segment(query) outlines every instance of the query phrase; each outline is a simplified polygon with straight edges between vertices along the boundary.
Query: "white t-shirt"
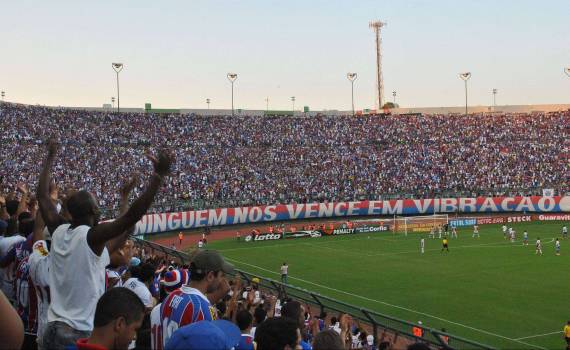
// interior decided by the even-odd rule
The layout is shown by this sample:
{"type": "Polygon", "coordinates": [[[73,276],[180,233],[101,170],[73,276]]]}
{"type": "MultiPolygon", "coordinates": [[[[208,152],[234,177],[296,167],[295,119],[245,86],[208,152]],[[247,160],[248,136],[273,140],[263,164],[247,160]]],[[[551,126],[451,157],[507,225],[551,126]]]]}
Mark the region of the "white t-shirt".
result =
{"type": "Polygon", "coordinates": [[[288,273],[288,265],[282,265],[281,268],[281,274],[283,275],[287,275],[288,273]]]}
{"type": "Polygon", "coordinates": [[[87,242],[87,234],[91,227],[83,225],[72,229],[68,223],[59,226],[52,235],[51,266],[49,273],[49,280],[51,296],[51,303],[48,312],[48,322],[61,321],[78,331],[91,331],[93,327],[93,322],[96,305],[98,300],[105,291],[105,268],[110,262],[108,250],[104,248],[101,256],[96,255],[89,246],[87,242]]]}
{"type": "Polygon", "coordinates": [[[198,248],[203,248],[203,244],[204,245],[202,240],[201,239],[198,243],[198,248]]]}
{"type": "MultiPolygon", "coordinates": [[[[0,268],[0,272],[1,288],[4,293],[8,299],[14,299],[14,289],[13,282],[15,278],[15,268],[14,264],[10,264],[7,268],[0,268]]],[[[0,258],[6,255],[14,245],[15,245],[26,240],[27,239],[19,235],[13,235],[15,236],[6,237],[0,236],[0,258]]]]}
{"type": "Polygon", "coordinates": [[[153,308],[150,315],[151,333],[151,349],[157,349],[162,348],[163,343],[161,318],[160,309],[162,304],[160,303],[153,308]],[[160,344],[160,347],[157,345],[160,344]]]}
{"type": "Polygon", "coordinates": [[[29,258],[28,262],[29,268],[29,274],[34,286],[37,297],[38,316],[38,323],[37,338],[42,340],[44,330],[47,324],[49,304],[50,304],[49,283],[50,257],[46,242],[43,239],[34,243],[32,253],[29,258]]]}
{"type": "Polygon", "coordinates": [[[129,278],[124,284],[123,282],[123,287],[127,288],[131,290],[136,294],[146,307],[152,307],[153,303],[152,296],[147,286],[142,282],[136,278],[129,278]]]}

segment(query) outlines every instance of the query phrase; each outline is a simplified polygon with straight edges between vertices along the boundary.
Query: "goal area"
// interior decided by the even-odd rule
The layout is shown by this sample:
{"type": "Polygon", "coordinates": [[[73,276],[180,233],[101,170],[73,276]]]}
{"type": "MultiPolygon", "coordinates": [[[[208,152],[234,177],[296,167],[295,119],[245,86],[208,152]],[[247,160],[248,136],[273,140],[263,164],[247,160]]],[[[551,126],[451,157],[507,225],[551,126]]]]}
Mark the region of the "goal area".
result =
{"type": "Polygon", "coordinates": [[[429,233],[433,227],[436,233],[441,225],[442,229],[444,225],[448,224],[448,214],[434,214],[436,215],[403,217],[401,216],[394,216],[392,229],[395,234],[402,234],[406,235],[409,233],[429,233]]]}

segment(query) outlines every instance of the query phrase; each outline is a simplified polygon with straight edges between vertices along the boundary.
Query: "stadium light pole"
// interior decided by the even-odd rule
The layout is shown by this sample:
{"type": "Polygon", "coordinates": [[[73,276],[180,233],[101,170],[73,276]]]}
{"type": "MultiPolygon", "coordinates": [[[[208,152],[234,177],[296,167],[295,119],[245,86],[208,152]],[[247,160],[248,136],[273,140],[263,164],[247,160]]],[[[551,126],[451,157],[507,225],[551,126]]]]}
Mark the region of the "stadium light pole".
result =
{"type": "Polygon", "coordinates": [[[5,93],[5,91],[1,91],[0,94],[2,101],[4,101],[5,93]]]}
{"type": "Polygon", "coordinates": [[[120,112],[120,103],[119,84],[119,74],[122,70],[124,67],[123,63],[112,63],[112,66],[114,70],[116,73],[117,93],[117,112],[120,112]]]}
{"type": "Polygon", "coordinates": [[[294,117],[295,104],[295,100],[296,100],[295,96],[292,96],[291,99],[292,103],[292,107],[293,115],[294,117]]]}
{"type": "Polygon", "coordinates": [[[498,91],[495,87],[493,90],[492,88],[493,100],[493,111],[495,111],[496,107],[496,96],[498,91]]]}
{"type": "Polygon", "coordinates": [[[471,77],[471,73],[469,72],[463,72],[465,73],[460,73],[459,76],[464,82],[465,84],[465,113],[467,116],[468,112],[468,97],[467,82],[470,78],[471,77]]]}
{"type": "Polygon", "coordinates": [[[354,82],[357,78],[357,73],[353,73],[347,73],[347,78],[351,83],[351,93],[352,109],[352,113],[353,117],[355,116],[354,97],[354,82]]]}
{"type": "Polygon", "coordinates": [[[395,91],[392,92],[393,98],[394,107],[396,104],[396,96],[397,92],[395,91]]]}
{"type": "Polygon", "coordinates": [[[232,118],[234,115],[234,83],[237,78],[237,74],[235,73],[227,73],[227,77],[231,84],[231,95],[232,113],[232,118]]]}
{"type": "Polygon", "coordinates": [[[210,107],[210,102],[211,102],[210,98],[207,98],[206,101],[208,107],[207,107],[209,111],[210,107]]]}
{"type": "Polygon", "coordinates": [[[268,113],[269,109],[269,97],[267,97],[265,98],[266,106],[266,113],[268,113]]]}

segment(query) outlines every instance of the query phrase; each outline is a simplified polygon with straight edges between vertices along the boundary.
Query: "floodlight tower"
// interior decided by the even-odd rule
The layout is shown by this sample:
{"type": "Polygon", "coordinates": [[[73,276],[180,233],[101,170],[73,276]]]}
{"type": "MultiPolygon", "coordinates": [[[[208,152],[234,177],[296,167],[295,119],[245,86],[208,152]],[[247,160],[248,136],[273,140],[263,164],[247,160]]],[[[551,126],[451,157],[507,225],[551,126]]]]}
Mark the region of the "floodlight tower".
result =
{"type": "Polygon", "coordinates": [[[120,102],[119,83],[119,73],[123,70],[124,66],[124,64],[122,63],[112,63],[113,70],[116,72],[117,92],[117,112],[120,112],[120,102]]]}
{"type": "Polygon", "coordinates": [[[232,118],[234,115],[234,83],[237,78],[237,74],[235,73],[227,73],[227,79],[230,81],[231,85],[231,90],[232,96],[231,94],[232,112],[232,118]]]}
{"type": "Polygon", "coordinates": [[[1,91],[0,96],[1,96],[1,100],[4,101],[5,93],[5,91],[1,91]]]}
{"type": "Polygon", "coordinates": [[[382,67],[381,36],[381,28],[387,24],[378,20],[376,21],[371,21],[368,26],[373,29],[375,33],[376,47],[376,52],[377,78],[376,76],[377,84],[377,98],[378,108],[376,109],[381,109],[383,105],[384,95],[384,88],[382,71],[382,67]]]}
{"type": "Polygon", "coordinates": [[[295,96],[293,96],[289,99],[291,99],[292,103],[293,117],[295,113],[295,111],[294,113],[295,109],[295,100],[296,100],[295,96]]]}
{"type": "Polygon", "coordinates": [[[471,77],[471,73],[469,72],[463,72],[465,73],[460,73],[459,76],[464,82],[465,84],[465,113],[467,116],[468,112],[468,97],[467,82],[470,78],[471,77]]]}
{"type": "Polygon", "coordinates": [[[351,83],[351,90],[352,110],[352,114],[353,118],[355,116],[354,99],[354,82],[357,78],[357,73],[352,72],[348,72],[350,73],[347,73],[347,78],[351,83]]]}

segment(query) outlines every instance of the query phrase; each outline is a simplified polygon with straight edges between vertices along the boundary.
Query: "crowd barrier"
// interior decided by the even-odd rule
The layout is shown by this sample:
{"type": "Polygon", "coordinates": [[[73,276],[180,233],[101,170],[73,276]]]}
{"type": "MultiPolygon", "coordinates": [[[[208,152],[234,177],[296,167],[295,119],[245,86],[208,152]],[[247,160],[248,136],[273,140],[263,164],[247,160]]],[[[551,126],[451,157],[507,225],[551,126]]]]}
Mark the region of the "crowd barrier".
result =
{"type": "MultiPolygon", "coordinates": [[[[432,328],[403,320],[343,302],[314,292],[250,273],[236,268],[235,273],[248,284],[253,282],[253,278],[257,278],[256,282],[262,291],[270,291],[281,297],[288,297],[317,307],[321,313],[326,312],[330,314],[349,314],[356,320],[370,327],[376,340],[382,339],[381,333],[387,332],[394,336],[405,338],[410,344],[419,341],[424,342],[434,349],[495,349],[492,347],[432,328]],[[413,332],[414,328],[421,329],[421,337],[416,336],[413,332]]],[[[182,264],[190,264],[191,255],[143,239],[135,238],[136,244],[143,247],[152,254],[161,253],[169,260],[175,258],[182,264]]]]}
{"type": "Polygon", "coordinates": [[[435,213],[501,213],[516,212],[551,213],[570,212],[570,196],[531,196],[529,197],[493,197],[459,198],[413,199],[319,203],[276,205],[229,208],[224,208],[145,215],[136,225],[135,235],[145,235],[178,230],[184,230],[202,227],[254,223],[296,220],[300,219],[357,216],[408,215],[427,215],[435,213]]]}

